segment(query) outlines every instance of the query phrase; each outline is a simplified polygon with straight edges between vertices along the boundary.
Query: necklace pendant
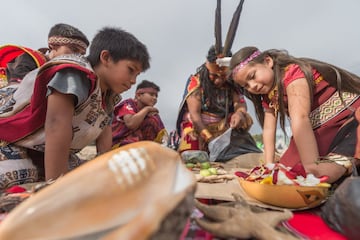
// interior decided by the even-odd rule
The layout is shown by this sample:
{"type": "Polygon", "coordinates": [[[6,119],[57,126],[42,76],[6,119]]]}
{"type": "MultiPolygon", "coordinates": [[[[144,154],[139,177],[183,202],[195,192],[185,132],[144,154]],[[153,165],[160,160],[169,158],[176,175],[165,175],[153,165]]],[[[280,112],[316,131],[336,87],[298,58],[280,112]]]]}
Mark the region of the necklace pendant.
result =
{"type": "Polygon", "coordinates": [[[269,105],[269,107],[273,109],[274,111],[275,118],[277,118],[277,116],[279,108],[278,104],[275,104],[271,102],[269,105]]]}

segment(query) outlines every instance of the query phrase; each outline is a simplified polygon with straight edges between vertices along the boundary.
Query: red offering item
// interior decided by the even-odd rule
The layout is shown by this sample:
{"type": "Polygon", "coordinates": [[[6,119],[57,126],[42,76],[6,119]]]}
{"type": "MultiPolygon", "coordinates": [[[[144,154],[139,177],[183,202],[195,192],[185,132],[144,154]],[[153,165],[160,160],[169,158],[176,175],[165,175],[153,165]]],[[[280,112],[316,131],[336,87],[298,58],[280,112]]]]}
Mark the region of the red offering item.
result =
{"type": "Polygon", "coordinates": [[[294,217],[289,220],[283,223],[284,226],[294,233],[302,238],[306,239],[315,240],[327,239],[336,240],[345,240],[346,238],[341,234],[331,229],[324,221],[320,216],[315,214],[311,212],[294,212],[294,217]]]}
{"type": "Polygon", "coordinates": [[[5,190],[6,193],[21,193],[26,191],[26,189],[17,185],[13,186],[5,190]]]}
{"type": "Polygon", "coordinates": [[[247,181],[253,182],[257,182],[276,185],[284,185],[307,186],[317,186],[330,187],[330,184],[326,184],[329,178],[328,176],[323,176],[319,178],[310,173],[304,175],[300,174],[292,168],[290,168],[280,163],[270,163],[268,164],[264,164],[257,166],[246,172],[240,171],[235,172],[235,175],[247,181]]]}

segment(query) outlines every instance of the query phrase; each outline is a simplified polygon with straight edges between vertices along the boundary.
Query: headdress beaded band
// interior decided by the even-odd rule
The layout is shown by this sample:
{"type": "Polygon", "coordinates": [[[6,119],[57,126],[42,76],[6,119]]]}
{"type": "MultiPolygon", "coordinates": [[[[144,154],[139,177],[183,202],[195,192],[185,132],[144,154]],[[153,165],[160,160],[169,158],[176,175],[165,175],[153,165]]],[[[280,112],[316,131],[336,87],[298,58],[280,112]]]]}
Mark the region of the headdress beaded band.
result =
{"type": "Polygon", "coordinates": [[[84,42],[78,39],[70,38],[66,37],[54,36],[48,39],[48,45],[51,47],[56,46],[69,45],[73,45],[79,48],[81,54],[85,54],[87,46],[88,45],[84,42]]]}
{"type": "Polygon", "coordinates": [[[247,58],[243,61],[241,62],[233,69],[232,74],[233,76],[242,68],[255,58],[261,54],[262,53],[258,50],[257,50],[253,53],[247,58]]]}

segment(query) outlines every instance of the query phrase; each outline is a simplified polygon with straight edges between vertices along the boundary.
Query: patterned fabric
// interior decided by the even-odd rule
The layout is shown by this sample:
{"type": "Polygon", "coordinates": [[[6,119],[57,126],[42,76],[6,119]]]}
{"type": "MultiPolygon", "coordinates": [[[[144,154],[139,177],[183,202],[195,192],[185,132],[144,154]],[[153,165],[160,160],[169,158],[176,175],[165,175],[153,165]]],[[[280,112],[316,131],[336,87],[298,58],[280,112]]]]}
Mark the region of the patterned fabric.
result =
{"type": "Polygon", "coordinates": [[[44,55],[40,52],[29,48],[16,45],[8,44],[0,46],[0,67],[2,67],[6,68],[8,63],[15,59],[17,57],[24,53],[26,53],[32,57],[38,67],[42,66],[46,61],[46,59],[44,55]]]}
{"type": "Polygon", "coordinates": [[[7,86],[7,83],[6,70],[4,67],[0,67],[0,88],[7,86]]]}
{"type": "MultiPolygon", "coordinates": [[[[325,156],[335,149],[343,149],[338,154],[345,154],[348,156],[353,156],[355,150],[356,136],[351,133],[356,131],[357,123],[355,124],[349,120],[353,115],[355,110],[360,107],[360,100],[358,95],[344,92],[342,94],[345,106],[340,103],[342,103],[336,88],[332,87],[320,74],[316,69],[313,69],[313,76],[315,85],[314,90],[313,102],[311,109],[310,117],[313,125],[314,133],[317,143],[320,156],[325,156]],[[336,141],[341,146],[335,147],[332,143],[336,141]],[[344,130],[339,134],[340,129],[344,130]]],[[[300,157],[293,138],[291,138],[289,146],[285,153],[281,157],[280,162],[288,166],[293,167],[296,165],[300,166],[301,164],[300,157]]],[[[292,82],[305,77],[299,66],[291,63],[286,69],[283,80],[285,91],[287,86],[292,82]]],[[[264,97],[263,107],[267,108],[278,105],[277,98],[276,89],[264,97]]],[[[287,106],[287,101],[286,90],[284,96],[285,106],[287,106]]]]}
{"type": "MultiPolygon", "coordinates": [[[[42,128],[45,122],[47,103],[46,98],[47,90],[47,84],[52,78],[56,72],[69,67],[85,72],[92,84],[91,92],[96,95],[92,101],[101,107],[102,102],[100,89],[98,85],[96,85],[96,77],[90,66],[83,58],[77,55],[65,55],[61,58],[56,58],[48,62],[39,69],[34,71],[35,79],[29,77],[29,79],[25,78],[18,87],[13,96],[14,105],[8,106],[12,109],[0,115],[0,140],[12,143],[20,140],[27,136],[33,134],[42,128]],[[30,88],[34,91],[29,91],[30,88]]],[[[43,140],[36,140],[37,143],[41,142],[43,140]]],[[[90,124],[94,119],[89,119],[90,124]]],[[[94,116],[98,116],[99,114],[93,114],[94,116]]],[[[78,110],[75,109],[78,116],[78,110]]],[[[86,105],[90,105],[89,101],[86,105]]],[[[78,109],[82,109],[80,106],[78,109]]]]}
{"type": "Polygon", "coordinates": [[[48,44],[51,49],[57,46],[72,46],[78,49],[80,54],[84,54],[86,53],[86,49],[88,45],[83,41],[78,39],[65,37],[57,36],[53,36],[48,39],[48,44]]]}
{"type": "MultiPolygon", "coordinates": [[[[195,130],[188,111],[186,101],[189,96],[196,91],[200,91],[202,100],[201,105],[201,115],[202,121],[206,124],[208,129],[213,136],[217,136],[224,132],[229,127],[226,127],[233,112],[234,112],[233,105],[232,92],[229,88],[215,89],[216,93],[212,96],[208,96],[204,92],[200,85],[200,80],[198,75],[191,75],[186,84],[182,102],[181,101],[177,122],[177,131],[181,135],[178,151],[182,152],[188,150],[203,150],[207,151],[207,145],[195,130]],[[216,106],[212,105],[208,99],[212,97],[216,100],[216,106]],[[226,112],[228,112],[228,118],[226,121],[225,118],[226,112]]],[[[240,98],[240,102],[243,98],[242,94],[240,98]]]]}
{"type": "MultiPolygon", "coordinates": [[[[8,188],[12,186],[19,185],[27,183],[32,183],[42,181],[45,179],[44,170],[43,160],[44,159],[39,159],[39,155],[43,158],[43,153],[37,152],[35,156],[33,150],[30,154],[28,149],[14,144],[10,144],[5,146],[0,146],[0,192],[4,189],[8,188]],[[37,161],[43,161],[41,162],[35,162],[37,161]],[[34,163],[38,163],[38,165],[34,163]]],[[[81,160],[75,153],[71,153],[68,160],[68,169],[71,170],[77,167],[86,162],[86,160],[81,160]]]]}
{"type": "MultiPolygon", "coordinates": [[[[44,54],[36,50],[32,50],[32,49],[16,45],[9,44],[0,46],[0,68],[4,69],[6,74],[5,77],[8,82],[13,82],[17,83],[21,81],[26,74],[34,69],[43,65],[47,60],[44,54]]],[[[0,86],[0,88],[7,85],[7,83],[0,86]]]]}
{"type": "MultiPolygon", "coordinates": [[[[203,141],[199,134],[195,130],[192,122],[188,113],[184,116],[184,120],[181,126],[182,132],[179,146],[178,151],[181,152],[189,150],[200,150],[207,151],[208,149],[207,143],[203,141]]],[[[201,114],[202,121],[207,125],[207,128],[211,134],[215,137],[220,135],[228,129],[226,123],[225,118],[220,118],[205,112],[201,114]]]]}
{"type": "Polygon", "coordinates": [[[198,226],[192,219],[196,218],[200,218],[203,217],[203,213],[197,209],[195,208],[194,208],[189,219],[188,219],[187,223],[179,240],[214,240],[218,239],[198,226]]]}
{"type": "Polygon", "coordinates": [[[138,128],[134,130],[127,128],[124,122],[123,117],[128,114],[132,115],[136,114],[139,110],[137,107],[136,101],[133,99],[126,99],[116,106],[114,112],[114,118],[112,122],[113,148],[114,148],[138,141],[148,140],[157,142],[162,143],[163,139],[167,134],[163,123],[159,115],[160,114],[151,115],[147,115],[142,122],[138,128]]]}
{"type": "Polygon", "coordinates": [[[7,145],[9,146],[0,147],[0,190],[5,189],[11,186],[23,184],[36,182],[38,179],[38,171],[36,167],[28,155],[25,148],[12,145],[7,145]]]}
{"type": "Polygon", "coordinates": [[[17,89],[13,87],[5,87],[7,88],[0,89],[0,114],[2,114],[11,111],[13,108],[13,106],[16,102],[13,97],[14,94],[17,89]]]}
{"type": "Polygon", "coordinates": [[[66,68],[73,68],[85,72],[91,83],[90,92],[86,100],[75,107],[75,110],[72,124],[73,128],[73,135],[70,147],[69,166],[69,170],[81,164],[81,160],[74,155],[89,144],[95,141],[105,127],[111,123],[112,111],[115,101],[115,96],[110,94],[109,96],[114,96],[114,101],[104,104],[99,82],[97,80],[95,75],[90,66],[82,57],[75,55],[68,55],[60,58],[56,58],[48,62],[39,71],[35,71],[34,79],[27,80],[28,75],[19,85],[13,96],[15,104],[11,106],[10,110],[0,114],[0,139],[3,140],[0,150],[3,154],[0,163],[0,187],[14,185],[21,183],[36,181],[38,176],[37,169],[28,155],[30,149],[40,152],[44,152],[45,144],[45,134],[44,127],[47,103],[46,99],[47,95],[47,83],[51,80],[55,73],[66,68]],[[18,180],[15,176],[22,176],[18,180]],[[29,174],[23,174],[24,171],[29,174]]]}
{"type": "Polygon", "coordinates": [[[185,87],[184,93],[183,94],[183,98],[180,104],[178,117],[177,120],[176,125],[176,129],[179,134],[181,133],[181,124],[183,120],[184,116],[184,115],[187,111],[186,102],[187,97],[189,96],[200,87],[200,80],[198,77],[190,76],[187,81],[185,87]]]}
{"type": "Polygon", "coordinates": [[[169,137],[167,146],[172,149],[175,150],[177,150],[179,146],[180,138],[180,137],[176,130],[172,130],[169,134],[169,137]]]}
{"type": "Polygon", "coordinates": [[[355,101],[360,97],[359,95],[353,93],[343,92],[342,94],[342,98],[344,102],[342,102],[340,96],[338,92],[335,92],[329,99],[311,112],[309,117],[312,123],[312,125],[314,129],[324,124],[328,121],[329,121],[339,113],[344,110],[346,109],[355,101]]]}

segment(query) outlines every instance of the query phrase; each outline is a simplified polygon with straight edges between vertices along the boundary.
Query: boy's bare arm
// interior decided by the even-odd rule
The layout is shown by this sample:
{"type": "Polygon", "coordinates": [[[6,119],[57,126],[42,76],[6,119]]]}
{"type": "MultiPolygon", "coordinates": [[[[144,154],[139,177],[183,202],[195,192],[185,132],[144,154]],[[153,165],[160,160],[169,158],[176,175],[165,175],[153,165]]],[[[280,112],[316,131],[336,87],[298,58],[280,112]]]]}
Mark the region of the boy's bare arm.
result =
{"type": "Polygon", "coordinates": [[[123,117],[125,124],[129,129],[137,129],[141,124],[147,115],[153,113],[158,113],[158,112],[157,108],[150,106],[146,106],[138,112],[134,114],[128,114],[123,117]]]}
{"type": "Polygon", "coordinates": [[[97,154],[101,154],[106,152],[110,150],[112,146],[112,130],[110,125],[106,126],[102,132],[96,140],[97,154]]]}
{"type": "Polygon", "coordinates": [[[48,97],[48,104],[45,125],[45,176],[46,180],[55,179],[68,171],[69,152],[72,139],[72,122],[74,110],[74,95],[64,94],[55,91],[50,95],[48,97]]]}

